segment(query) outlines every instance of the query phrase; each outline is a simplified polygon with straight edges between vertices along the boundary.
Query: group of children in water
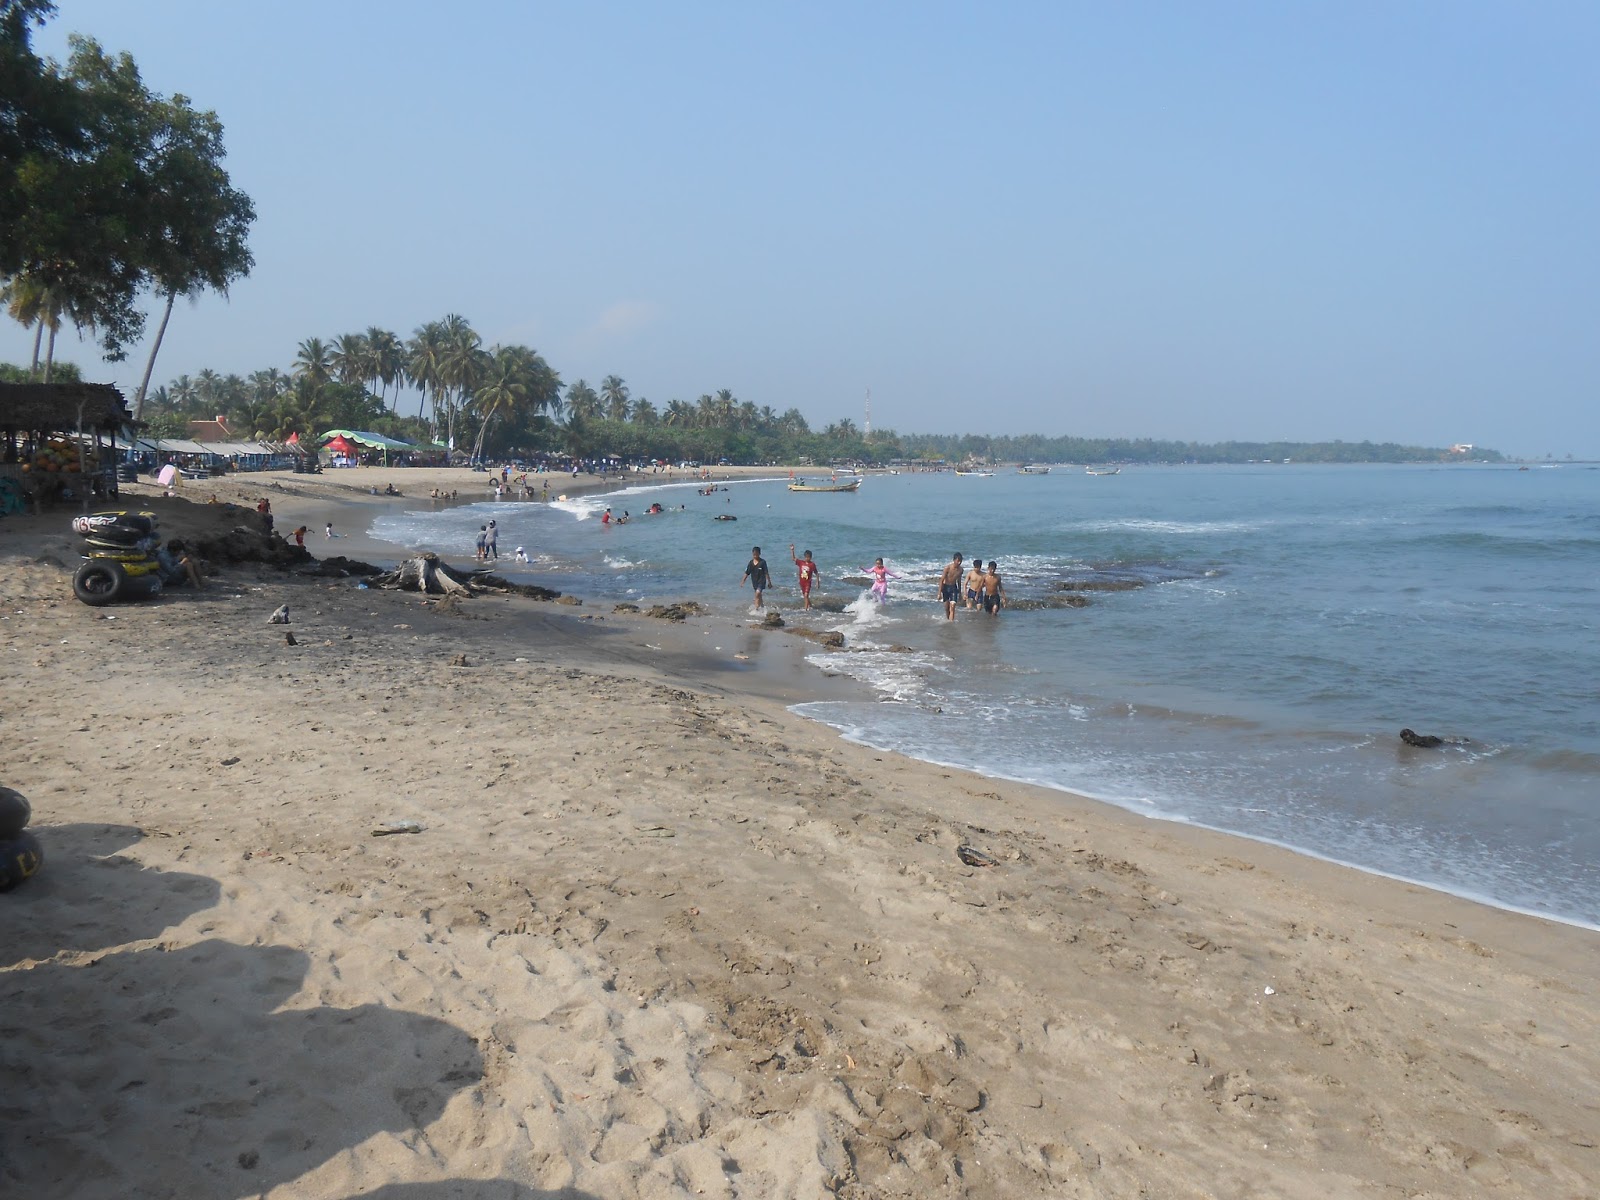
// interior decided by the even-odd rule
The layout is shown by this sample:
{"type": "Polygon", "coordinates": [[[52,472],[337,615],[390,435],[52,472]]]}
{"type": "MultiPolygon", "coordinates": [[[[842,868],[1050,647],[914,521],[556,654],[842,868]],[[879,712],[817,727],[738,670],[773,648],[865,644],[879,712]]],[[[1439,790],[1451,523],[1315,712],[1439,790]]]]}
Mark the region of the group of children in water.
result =
{"type": "MultiPolygon", "coordinates": [[[[990,560],[985,568],[980,555],[963,574],[964,555],[958,552],[940,575],[939,598],[945,605],[947,619],[953,620],[965,591],[965,607],[970,610],[980,608],[993,617],[1007,603],[996,560],[990,560]]],[[[764,593],[771,585],[771,571],[758,546],[752,548],[751,556],[740,582],[741,588],[747,582],[753,588],[755,608],[764,608],[764,593]]],[[[802,558],[795,555],[795,547],[792,543],[788,548],[798,574],[798,583],[805,609],[812,609],[811,593],[820,573],[811,550],[805,550],[802,558]]],[[[878,557],[871,568],[861,568],[871,577],[870,592],[875,602],[882,604],[888,600],[888,579],[901,577],[887,568],[883,558],[878,557]]]]}

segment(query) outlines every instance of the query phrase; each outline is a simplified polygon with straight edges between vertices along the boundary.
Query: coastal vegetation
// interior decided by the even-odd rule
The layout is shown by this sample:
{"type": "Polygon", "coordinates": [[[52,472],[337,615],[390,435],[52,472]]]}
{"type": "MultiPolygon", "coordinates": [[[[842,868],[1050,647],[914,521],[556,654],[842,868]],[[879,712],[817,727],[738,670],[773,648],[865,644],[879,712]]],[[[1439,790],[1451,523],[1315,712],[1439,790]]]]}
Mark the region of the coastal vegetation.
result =
{"type": "Polygon", "coordinates": [[[224,293],[254,265],[246,240],[255,212],[250,197],[233,187],[225,168],[221,123],[214,112],[195,110],[184,95],[163,96],[146,88],[131,55],[108,53],[93,39],[74,34],[66,64],[37,56],[31,35],[55,13],[51,0],[0,0],[0,236],[0,294],[10,315],[35,333],[30,374],[48,383],[54,376],[54,343],[63,321],[97,338],[108,361],[120,361],[144,331],[143,299],[153,297],[164,306],[161,326],[152,342],[145,372],[146,383],[176,298],[209,289],[224,293]]]}
{"type": "MultiPolygon", "coordinates": [[[[406,338],[379,327],[300,342],[291,362],[241,375],[204,370],[148,392],[155,360],[178,297],[225,291],[254,265],[246,239],[255,215],[251,200],[228,179],[220,120],[179,94],[164,96],[147,89],[131,56],[109,53],[91,38],[74,35],[66,63],[40,58],[32,47],[32,33],[56,13],[52,0],[0,0],[0,301],[34,336],[30,366],[8,369],[6,379],[61,379],[53,348],[63,321],[96,338],[109,361],[120,361],[143,335],[147,303],[162,312],[134,400],[135,417],[155,436],[185,436],[191,421],[219,418],[240,438],[312,438],[329,427],[363,428],[425,446],[499,458],[545,453],[642,460],[754,463],[939,461],[1146,462],[1402,462],[1459,459],[1448,450],[1388,443],[1197,443],[1142,439],[870,433],[845,416],[815,431],[800,410],[759,406],[725,388],[659,404],[633,393],[618,375],[566,384],[538,352],[523,345],[488,345],[458,313],[425,323],[406,338]]],[[[1472,458],[1499,460],[1497,452],[1473,449],[1472,458]]]]}

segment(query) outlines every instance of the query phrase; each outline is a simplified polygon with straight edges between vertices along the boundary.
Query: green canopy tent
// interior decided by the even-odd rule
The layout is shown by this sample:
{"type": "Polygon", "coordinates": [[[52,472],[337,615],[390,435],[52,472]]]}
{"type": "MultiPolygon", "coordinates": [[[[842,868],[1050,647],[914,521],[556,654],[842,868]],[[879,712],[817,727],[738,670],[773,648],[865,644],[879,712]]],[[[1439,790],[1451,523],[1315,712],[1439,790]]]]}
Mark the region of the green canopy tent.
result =
{"type": "Polygon", "coordinates": [[[320,445],[325,446],[331,441],[341,438],[347,442],[371,449],[377,449],[382,452],[384,465],[388,466],[388,456],[390,452],[416,452],[419,448],[411,443],[370,432],[341,429],[326,430],[318,439],[320,445]]]}

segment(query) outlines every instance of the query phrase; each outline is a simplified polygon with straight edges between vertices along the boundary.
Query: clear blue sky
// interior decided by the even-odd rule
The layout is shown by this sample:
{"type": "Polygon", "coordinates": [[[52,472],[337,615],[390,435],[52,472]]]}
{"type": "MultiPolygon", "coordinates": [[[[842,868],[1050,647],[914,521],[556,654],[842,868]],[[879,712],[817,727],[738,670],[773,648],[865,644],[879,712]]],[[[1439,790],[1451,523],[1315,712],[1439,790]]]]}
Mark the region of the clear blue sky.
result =
{"type": "MultiPolygon", "coordinates": [[[[615,373],[656,404],[728,387],[742,400],[801,409],[816,424],[860,413],[869,386],[877,428],[1230,439],[1470,441],[1513,453],[1600,456],[1600,7],[1592,3],[604,4],[64,0],[39,44],[57,54],[73,30],[135,55],[149,85],[220,113],[234,178],[257,202],[256,271],[225,300],[210,295],[175,313],[155,380],[208,366],[225,373],[289,365],[299,340],[380,325],[407,336],[424,321],[459,311],[486,339],[533,345],[569,381],[615,373]]],[[[110,368],[64,339],[89,375],[136,386],[144,349],[110,368]]],[[[27,335],[5,321],[0,358],[26,361],[27,335]]]]}

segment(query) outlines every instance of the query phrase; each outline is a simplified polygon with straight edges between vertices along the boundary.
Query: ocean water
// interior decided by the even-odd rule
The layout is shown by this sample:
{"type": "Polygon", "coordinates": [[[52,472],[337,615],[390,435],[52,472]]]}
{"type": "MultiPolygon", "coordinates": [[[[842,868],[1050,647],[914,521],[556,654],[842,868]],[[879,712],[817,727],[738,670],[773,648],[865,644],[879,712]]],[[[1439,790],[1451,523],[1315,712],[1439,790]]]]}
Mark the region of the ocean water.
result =
{"type": "Polygon", "coordinates": [[[815,655],[817,667],[858,677],[873,699],[797,706],[858,742],[988,774],[1081,792],[1140,813],[1225,830],[1506,907],[1600,928],[1600,477],[1596,468],[1273,466],[1129,468],[1110,478],[1063,466],[1047,476],[874,475],[856,494],[789,494],[782,481],[734,483],[708,497],[692,485],[641,488],[566,502],[482,504],[383,516],[372,531],[382,538],[466,557],[478,525],[495,515],[504,552],[522,543],[535,559],[530,578],[601,600],[699,599],[733,615],[750,606],[737,584],[752,544],[762,545],[780,583],[768,600],[788,613],[799,606],[786,547],[812,548],[823,572],[822,592],[845,605],[808,623],[845,631],[853,653],[815,655]],[[935,598],[936,575],[954,551],[996,559],[1013,607],[994,619],[964,611],[947,623],[935,598]],[[896,574],[883,607],[865,597],[864,569],[880,554],[896,574]],[[1401,727],[1462,741],[1434,751],[1402,746],[1401,727]],[[637,514],[626,526],[604,529],[597,520],[605,505],[637,514]],[[653,500],[671,511],[640,517],[653,500]]]}

